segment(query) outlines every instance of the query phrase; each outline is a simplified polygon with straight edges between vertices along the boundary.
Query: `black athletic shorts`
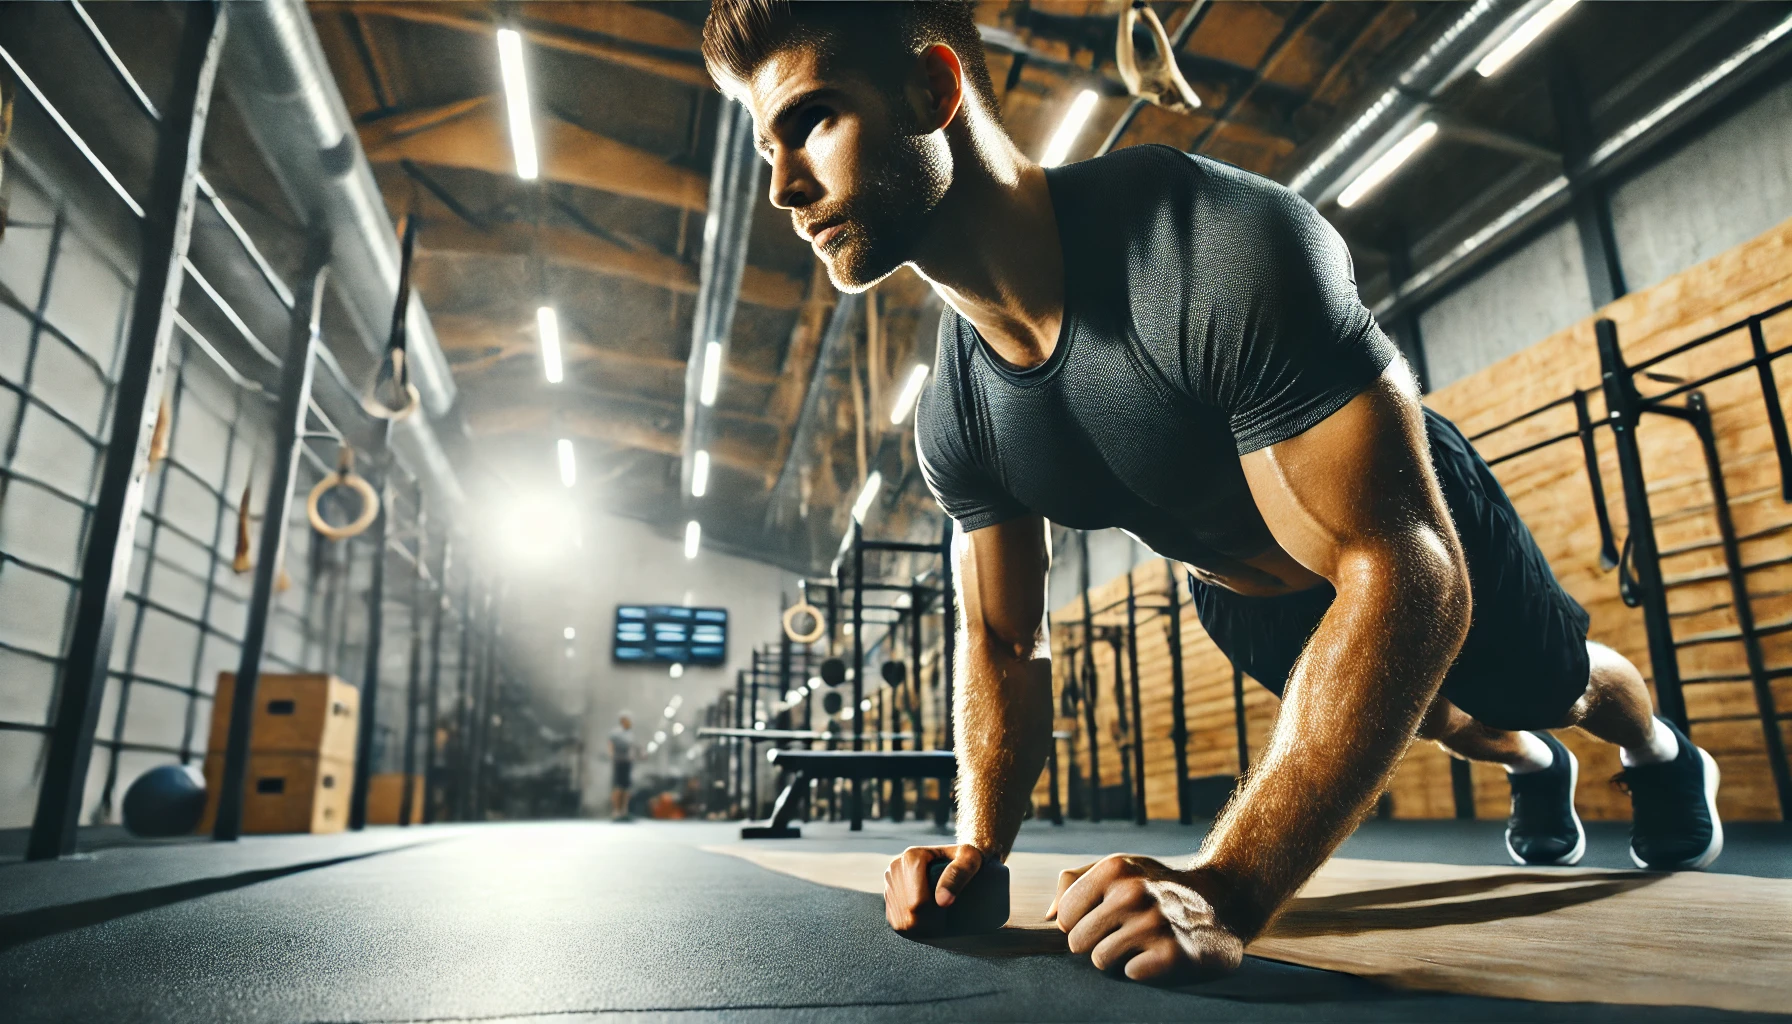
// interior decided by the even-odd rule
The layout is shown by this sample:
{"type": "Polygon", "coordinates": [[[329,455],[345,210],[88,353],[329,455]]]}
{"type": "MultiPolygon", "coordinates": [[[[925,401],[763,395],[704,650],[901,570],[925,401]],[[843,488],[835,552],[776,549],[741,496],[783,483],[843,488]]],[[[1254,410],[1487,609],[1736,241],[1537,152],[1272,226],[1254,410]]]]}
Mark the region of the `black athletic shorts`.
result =
{"type": "Polygon", "coordinates": [[[631,779],[632,761],[617,760],[613,762],[612,783],[612,788],[626,790],[631,788],[631,779]]]}
{"type": "MultiPolygon", "coordinates": [[[[1427,408],[1425,418],[1434,467],[1465,551],[1472,591],[1472,621],[1466,640],[1442,687],[1442,695],[1479,722],[1501,730],[1542,729],[1560,726],[1587,686],[1590,665],[1585,645],[1589,614],[1561,588],[1541,551],[1486,463],[1452,423],[1427,408]]],[[[1190,578],[1194,603],[1205,629],[1232,662],[1280,697],[1296,660],[1336,595],[1329,585],[1275,598],[1249,597],[1190,578]]]]}

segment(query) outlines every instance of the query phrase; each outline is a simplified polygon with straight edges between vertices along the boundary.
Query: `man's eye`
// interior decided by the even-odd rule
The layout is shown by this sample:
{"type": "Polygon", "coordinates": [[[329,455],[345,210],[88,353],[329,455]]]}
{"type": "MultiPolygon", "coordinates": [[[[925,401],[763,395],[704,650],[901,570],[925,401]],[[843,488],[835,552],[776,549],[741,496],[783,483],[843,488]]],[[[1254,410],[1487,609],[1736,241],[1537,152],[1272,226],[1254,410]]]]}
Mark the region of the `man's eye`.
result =
{"type": "Polygon", "coordinates": [[[797,121],[798,137],[804,140],[822,122],[832,115],[833,111],[824,107],[811,107],[804,111],[797,121]]]}

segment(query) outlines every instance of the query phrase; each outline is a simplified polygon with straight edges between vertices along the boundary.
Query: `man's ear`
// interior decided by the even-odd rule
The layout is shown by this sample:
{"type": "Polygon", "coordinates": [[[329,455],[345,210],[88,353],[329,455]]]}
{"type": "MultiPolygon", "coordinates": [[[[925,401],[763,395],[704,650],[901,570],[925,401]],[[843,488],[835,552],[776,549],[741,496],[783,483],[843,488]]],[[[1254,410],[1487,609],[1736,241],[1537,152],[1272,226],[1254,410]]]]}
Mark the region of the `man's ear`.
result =
{"type": "Polygon", "coordinates": [[[936,43],[926,49],[918,56],[919,80],[910,90],[910,98],[923,130],[929,133],[945,128],[957,116],[964,101],[962,65],[957,54],[948,45],[936,43]]]}

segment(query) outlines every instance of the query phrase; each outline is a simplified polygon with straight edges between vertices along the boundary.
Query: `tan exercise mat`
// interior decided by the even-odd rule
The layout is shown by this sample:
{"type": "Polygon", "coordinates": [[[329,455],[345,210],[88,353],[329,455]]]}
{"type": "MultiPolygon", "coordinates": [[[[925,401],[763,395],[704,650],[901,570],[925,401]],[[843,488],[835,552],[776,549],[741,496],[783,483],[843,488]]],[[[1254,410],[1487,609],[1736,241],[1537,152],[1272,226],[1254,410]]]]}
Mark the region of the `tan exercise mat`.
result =
{"type": "MultiPolygon", "coordinates": [[[[1480,867],[1339,858],[1325,865],[1268,934],[1248,947],[1252,955],[1364,977],[1393,987],[1541,1001],[1700,1006],[1729,1010],[1792,1013],[1792,880],[1700,873],[1658,874],[1633,871],[1480,867]]],[[[1061,870],[1091,863],[1086,855],[1016,853],[1010,857],[1013,917],[1002,933],[935,943],[958,951],[983,955],[1020,955],[1066,951],[1063,935],[1045,918],[1061,870]]],[[[743,844],[706,848],[819,884],[881,895],[888,853],[822,853],[743,844]]]]}

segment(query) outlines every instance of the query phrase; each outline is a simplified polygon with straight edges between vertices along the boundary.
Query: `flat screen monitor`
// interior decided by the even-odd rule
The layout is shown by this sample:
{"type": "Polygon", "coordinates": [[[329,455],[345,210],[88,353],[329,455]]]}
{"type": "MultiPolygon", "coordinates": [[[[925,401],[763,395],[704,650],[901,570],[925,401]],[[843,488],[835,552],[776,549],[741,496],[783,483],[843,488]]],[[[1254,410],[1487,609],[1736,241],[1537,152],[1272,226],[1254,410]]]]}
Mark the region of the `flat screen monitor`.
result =
{"type": "Polygon", "coordinates": [[[617,607],[613,640],[613,660],[625,664],[653,664],[720,665],[726,662],[728,614],[726,609],[660,605],[621,605],[617,607]]]}

